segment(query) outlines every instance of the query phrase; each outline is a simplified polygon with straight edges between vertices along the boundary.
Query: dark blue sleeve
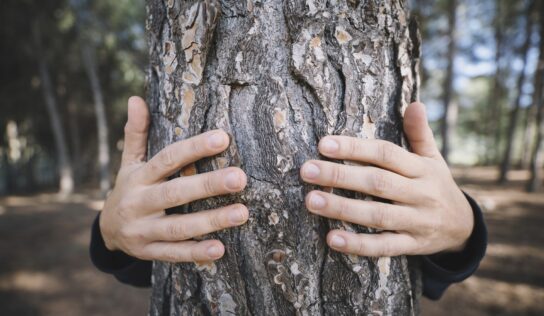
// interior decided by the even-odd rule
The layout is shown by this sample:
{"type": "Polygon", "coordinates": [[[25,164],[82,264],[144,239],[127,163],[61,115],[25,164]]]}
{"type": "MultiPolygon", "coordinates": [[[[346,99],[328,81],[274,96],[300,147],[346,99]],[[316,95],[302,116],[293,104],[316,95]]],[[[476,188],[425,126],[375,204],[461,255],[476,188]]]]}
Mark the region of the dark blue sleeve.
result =
{"type": "Polygon", "coordinates": [[[106,248],[100,229],[99,222],[100,213],[93,222],[91,233],[90,252],[91,262],[101,271],[112,275],[118,280],[123,283],[139,287],[151,287],[151,282],[152,262],[141,260],[131,257],[120,251],[111,251],[106,248]]]}
{"type": "Polygon", "coordinates": [[[477,269],[486,252],[487,242],[487,231],[482,212],[477,203],[469,196],[464,193],[472,208],[474,216],[474,228],[465,248],[463,251],[456,253],[443,253],[432,255],[422,257],[423,295],[433,300],[438,300],[452,283],[460,282],[471,276],[477,269]]]}
{"type": "MultiPolygon", "coordinates": [[[[474,216],[474,229],[463,252],[438,254],[422,257],[423,293],[426,297],[435,300],[439,299],[451,283],[463,281],[475,272],[484,256],[487,244],[487,232],[481,209],[471,197],[465,194],[472,208],[474,216]]],[[[100,231],[98,215],[93,223],[91,237],[90,254],[93,264],[101,271],[113,275],[121,282],[135,286],[146,287],[151,286],[151,274],[152,262],[140,260],[129,256],[119,251],[111,251],[106,248],[100,231]]]]}

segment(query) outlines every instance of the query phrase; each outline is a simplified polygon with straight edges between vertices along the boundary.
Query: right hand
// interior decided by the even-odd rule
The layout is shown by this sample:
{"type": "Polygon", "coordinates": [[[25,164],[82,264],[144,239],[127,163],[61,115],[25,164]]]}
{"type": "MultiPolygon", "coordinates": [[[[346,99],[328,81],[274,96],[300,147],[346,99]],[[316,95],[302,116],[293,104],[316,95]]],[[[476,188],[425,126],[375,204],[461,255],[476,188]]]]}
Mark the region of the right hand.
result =
{"type": "Polygon", "coordinates": [[[99,221],[101,232],[106,246],[110,251],[119,250],[131,256],[145,260],[156,260],[172,262],[206,262],[216,260],[222,257],[225,251],[224,245],[218,240],[193,241],[192,238],[208,234],[219,230],[244,224],[248,219],[248,210],[244,205],[236,204],[217,209],[188,214],[165,215],[165,209],[182,205],[197,200],[219,195],[239,192],[245,188],[247,181],[245,173],[239,168],[228,168],[207,173],[177,178],[167,181],[166,179],[180,169],[200,159],[222,153],[229,146],[229,137],[224,131],[218,130],[207,132],[189,139],[175,143],[165,148],[145,163],[149,122],[149,111],[144,101],[138,97],[131,97],[128,103],[128,119],[125,129],[124,147],[121,166],[117,178],[115,186],[106,201],[99,221]]]}

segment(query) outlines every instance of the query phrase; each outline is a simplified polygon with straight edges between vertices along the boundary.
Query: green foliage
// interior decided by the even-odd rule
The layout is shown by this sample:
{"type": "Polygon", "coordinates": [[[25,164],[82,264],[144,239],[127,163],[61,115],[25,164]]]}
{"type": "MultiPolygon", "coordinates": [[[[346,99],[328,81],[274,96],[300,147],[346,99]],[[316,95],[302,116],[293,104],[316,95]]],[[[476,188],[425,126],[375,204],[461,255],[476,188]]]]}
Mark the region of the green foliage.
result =
{"type": "MultiPolygon", "coordinates": [[[[26,141],[27,160],[17,162],[23,164],[37,159],[49,160],[50,168],[54,168],[55,150],[49,119],[42,92],[37,62],[39,56],[45,56],[50,68],[72,157],[81,173],[83,180],[94,180],[96,167],[96,127],[90,85],[84,72],[81,60],[81,45],[91,39],[97,48],[96,56],[103,89],[110,128],[110,143],[115,145],[121,138],[126,114],[126,100],[131,95],[144,93],[145,69],[147,65],[144,26],[145,13],[143,0],[110,0],[80,1],[79,13],[71,1],[65,0],[2,0],[0,14],[1,60],[0,96],[2,107],[0,118],[0,161],[4,161],[8,148],[6,128],[8,122],[15,122],[19,128],[19,136],[26,141]],[[38,50],[33,39],[33,27],[38,27],[43,38],[43,50],[38,50]]],[[[4,169],[0,174],[7,174],[4,169]]]]}

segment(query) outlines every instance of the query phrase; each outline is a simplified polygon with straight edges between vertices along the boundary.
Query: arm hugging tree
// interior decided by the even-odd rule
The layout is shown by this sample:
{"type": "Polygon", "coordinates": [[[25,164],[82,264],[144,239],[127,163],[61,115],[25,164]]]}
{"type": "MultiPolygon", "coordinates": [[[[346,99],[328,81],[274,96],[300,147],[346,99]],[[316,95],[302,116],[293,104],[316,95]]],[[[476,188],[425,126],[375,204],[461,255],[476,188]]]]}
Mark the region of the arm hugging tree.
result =
{"type": "MultiPolygon", "coordinates": [[[[212,235],[225,243],[226,253],[222,259],[212,264],[172,264],[156,262],[154,266],[151,315],[253,315],[316,315],[417,314],[420,290],[417,260],[404,257],[376,258],[349,256],[329,251],[324,238],[331,227],[354,231],[368,231],[361,227],[319,218],[306,211],[303,196],[313,188],[300,180],[299,169],[306,160],[318,158],[317,143],[324,135],[342,135],[385,139],[399,144],[403,143],[401,114],[409,102],[417,98],[419,45],[416,27],[410,20],[405,1],[311,0],[220,0],[191,1],[171,0],[147,0],[148,28],[151,60],[149,72],[148,97],[152,115],[152,126],[149,141],[149,155],[153,156],[167,145],[211,129],[222,128],[232,136],[232,144],[224,154],[181,171],[188,174],[233,166],[241,167],[248,174],[248,188],[241,194],[204,200],[171,212],[193,212],[239,202],[248,206],[251,218],[245,226],[212,235]]],[[[354,196],[349,192],[334,190],[337,195],[354,196]]]]}

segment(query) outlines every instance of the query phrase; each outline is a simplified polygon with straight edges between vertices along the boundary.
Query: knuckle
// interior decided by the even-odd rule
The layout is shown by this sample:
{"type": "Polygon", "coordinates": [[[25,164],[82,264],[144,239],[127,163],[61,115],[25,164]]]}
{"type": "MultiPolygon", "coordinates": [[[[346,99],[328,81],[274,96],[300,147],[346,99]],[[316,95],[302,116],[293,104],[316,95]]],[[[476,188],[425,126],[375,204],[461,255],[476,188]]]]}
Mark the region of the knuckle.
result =
{"type": "Polygon", "coordinates": [[[393,250],[392,244],[389,242],[383,242],[376,252],[376,256],[379,257],[385,257],[394,255],[393,250]]]}
{"type": "Polygon", "coordinates": [[[391,219],[390,221],[389,211],[388,213],[385,209],[384,210],[385,206],[379,206],[372,214],[372,222],[376,228],[384,230],[388,228],[390,225],[391,219]]]}
{"type": "Polygon", "coordinates": [[[167,247],[163,253],[162,254],[163,260],[169,262],[178,262],[180,258],[179,257],[178,253],[174,247],[167,247]]]}
{"type": "Polygon", "coordinates": [[[371,179],[371,190],[375,193],[379,195],[383,194],[389,191],[390,190],[392,185],[391,178],[383,172],[375,170],[372,174],[371,179]]]}
{"type": "Polygon", "coordinates": [[[228,225],[225,225],[220,215],[214,212],[215,213],[211,213],[208,217],[208,223],[212,229],[212,230],[216,231],[224,228],[228,225]]]}
{"type": "Polygon", "coordinates": [[[334,210],[333,209],[333,214],[334,218],[342,220],[345,220],[347,211],[349,206],[348,204],[349,204],[346,199],[339,199],[334,210]]]}
{"type": "Polygon", "coordinates": [[[195,137],[188,140],[188,146],[193,154],[198,154],[202,152],[203,152],[203,146],[201,146],[199,139],[202,139],[199,137],[195,137]]]}
{"type": "Polygon", "coordinates": [[[212,174],[207,174],[204,179],[203,182],[203,188],[206,195],[207,196],[213,196],[217,194],[217,190],[215,180],[216,178],[211,175],[212,174]]]}
{"type": "Polygon", "coordinates": [[[123,198],[119,201],[118,208],[118,214],[122,219],[127,220],[130,218],[132,213],[136,206],[136,205],[135,201],[131,198],[123,198]]]}
{"type": "Polygon", "coordinates": [[[185,240],[189,238],[186,233],[187,233],[183,226],[178,223],[174,222],[171,222],[165,225],[165,234],[168,238],[178,240],[185,240]]]}
{"type": "Polygon", "coordinates": [[[161,195],[164,201],[169,204],[176,204],[179,199],[178,195],[178,191],[176,187],[171,183],[166,182],[162,186],[161,195]]]}
{"type": "Polygon", "coordinates": [[[366,246],[363,238],[358,238],[357,245],[358,243],[357,247],[356,254],[362,256],[364,256],[366,251],[366,246]]]}
{"type": "Polygon", "coordinates": [[[197,246],[198,244],[192,247],[191,247],[189,255],[191,261],[196,262],[201,261],[202,257],[200,254],[200,251],[198,246],[197,246]]]}
{"type": "Polygon", "coordinates": [[[359,139],[349,139],[348,142],[348,153],[347,153],[349,157],[353,157],[357,156],[358,153],[360,148],[360,144],[358,140],[359,139]]]}
{"type": "Polygon", "coordinates": [[[378,148],[378,157],[383,163],[388,164],[393,163],[394,151],[395,150],[394,145],[393,145],[385,141],[379,143],[378,148]]]}
{"type": "Polygon", "coordinates": [[[160,153],[159,160],[162,166],[166,169],[171,169],[175,167],[176,166],[176,162],[175,158],[174,151],[171,147],[167,147],[160,153]]]}
{"type": "Polygon", "coordinates": [[[346,176],[345,168],[344,167],[339,165],[335,165],[332,169],[332,185],[335,186],[336,186],[340,185],[345,182],[346,176]]]}
{"type": "Polygon", "coordinates": [[[119,237],[125,242],[129,242],[133,239],[134,235],[133,230],[128,226],[124,226],[120,228],[118,232],[119,237]]]}

